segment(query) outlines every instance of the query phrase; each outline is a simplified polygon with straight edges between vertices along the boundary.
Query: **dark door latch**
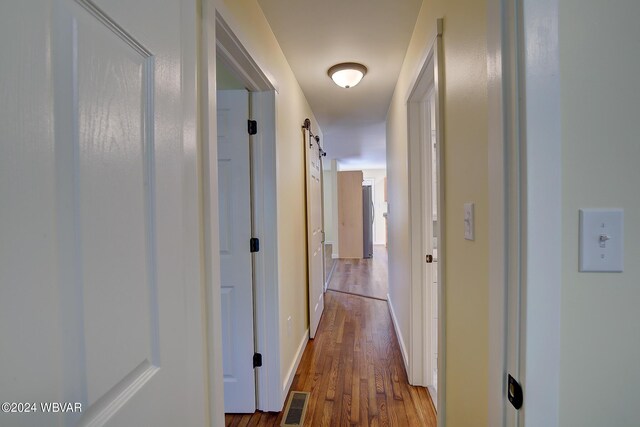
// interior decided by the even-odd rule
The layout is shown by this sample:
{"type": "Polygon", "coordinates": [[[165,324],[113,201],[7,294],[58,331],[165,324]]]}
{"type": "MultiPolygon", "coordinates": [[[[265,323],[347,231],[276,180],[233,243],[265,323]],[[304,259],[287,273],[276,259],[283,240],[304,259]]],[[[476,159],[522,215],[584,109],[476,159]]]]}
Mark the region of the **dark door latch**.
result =
{"type": "Polygon", "coordinates": [[[508,399],[514,407],[517,410],[521,408],[523,403],[523,391],[521,386],[509,373],[508,378],[507,391],[508,399]]]}

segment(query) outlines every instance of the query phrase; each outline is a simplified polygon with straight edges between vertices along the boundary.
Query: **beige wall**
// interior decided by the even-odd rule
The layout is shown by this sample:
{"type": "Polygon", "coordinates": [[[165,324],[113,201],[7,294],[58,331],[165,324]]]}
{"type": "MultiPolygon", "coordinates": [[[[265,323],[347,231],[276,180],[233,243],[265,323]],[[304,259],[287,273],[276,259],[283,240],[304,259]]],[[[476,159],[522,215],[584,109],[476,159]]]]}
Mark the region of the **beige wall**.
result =
{"type": "Polygon", "coordinates": [[[278,232],[278,264],[280,311],[280,335],[281,377],[284,382],[291,368],[301,341],[308,327],[307,299],[306,242],[300,236],[306,236],[304,156],[301,127],[305,118],[311,118],[313,132],[322,136],[312,112],[256,0],[216,0],[217,9],[250,54],[277,86],[276,105],[276,116],[278,232]],[[291,316],[291,332],[286,324],[291,316]]]}
{"type": "Polygon", "coordinates": [[[637,21],[640,16],[640,3],[636,0],[617,0],[610,2],[595,0],[560,0],[559,23],[562,131],[563,201],[563,281],[561,311],[560,425],[564,427],[616,426],[627,427],[640,425],[637,404],[640,393],[640,268],[640,173],[640,28],[637,21]],[[625,260],[623,273],[578,273],[578,209],[588,207],[616,207],[624,209],[625,260]]]}
{"type": "Polygon", "coordinates": [[[487,426],[488,310],[488,202],[487,172],[486,3],[482,0],[424,0],[391,104],[387,120],[387,160],[389,211],[389,258],[390,296],[404,340],[409,340],[410,265],[407,148],[407,112],[405,102],[411,82],[421,59],[436,33],[436,18],[444,17],[443,43],[444,47],[444,157],[446,213],[446,332],[446,414],[448,427],[487,426]],[[463,203],[475,201],[476,239],[472,242],[463,239],[463,203]]]}

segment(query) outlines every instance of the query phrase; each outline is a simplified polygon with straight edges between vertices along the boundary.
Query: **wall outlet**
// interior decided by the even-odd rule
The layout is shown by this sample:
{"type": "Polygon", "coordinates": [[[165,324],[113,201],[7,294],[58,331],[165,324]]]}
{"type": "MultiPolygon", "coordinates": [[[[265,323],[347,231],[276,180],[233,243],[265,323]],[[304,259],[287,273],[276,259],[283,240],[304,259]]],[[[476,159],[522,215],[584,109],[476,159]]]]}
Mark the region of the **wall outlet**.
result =
{"type": "Polygon", "coordinates": [[[474,220],[474,203],[470,202],[464,204],[464,239],[472,241],[475,239],[474,220]]]}

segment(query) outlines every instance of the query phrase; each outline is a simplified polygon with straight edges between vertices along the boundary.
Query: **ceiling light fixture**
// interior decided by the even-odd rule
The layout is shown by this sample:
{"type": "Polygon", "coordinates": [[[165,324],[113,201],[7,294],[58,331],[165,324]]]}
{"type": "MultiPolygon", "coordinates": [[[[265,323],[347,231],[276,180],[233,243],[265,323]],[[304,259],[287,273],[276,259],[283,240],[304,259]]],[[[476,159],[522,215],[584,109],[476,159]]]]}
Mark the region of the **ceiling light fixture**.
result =
{"type": "Polygon", "coordinates": [[[348,62],[350,63],[343,63],[337,64],[328,69],[328,76],[339,86],[345,88],[349,88],[358,84],[367,72],[367,68],[363,65],[358,63],[348,62]]]}

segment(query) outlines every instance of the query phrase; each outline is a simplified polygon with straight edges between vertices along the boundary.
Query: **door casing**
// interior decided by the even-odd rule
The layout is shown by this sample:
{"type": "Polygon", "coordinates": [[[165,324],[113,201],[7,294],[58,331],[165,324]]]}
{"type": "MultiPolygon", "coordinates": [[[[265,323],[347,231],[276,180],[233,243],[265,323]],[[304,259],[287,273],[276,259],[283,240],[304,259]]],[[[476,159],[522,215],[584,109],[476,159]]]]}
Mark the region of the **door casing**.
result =
{"type": "Polygon", "coordinates": [[[562,141],[560,125],[559,52],[557,20],[558,16],[558,0],[488,0],[487,55],[489,139],[489,223],[490,245],[489,268],[489,396],[488,425],[502,427],[530,424],[554,427],[559,424],[560,306],[562,279],[562,163],[562,141]],[[506,375],[509,370],[524,388],[524,408],[516,413],[506,398],[506,375]],[[540,31],[541,22],[547,23],[544,31],[540,31]]]}

